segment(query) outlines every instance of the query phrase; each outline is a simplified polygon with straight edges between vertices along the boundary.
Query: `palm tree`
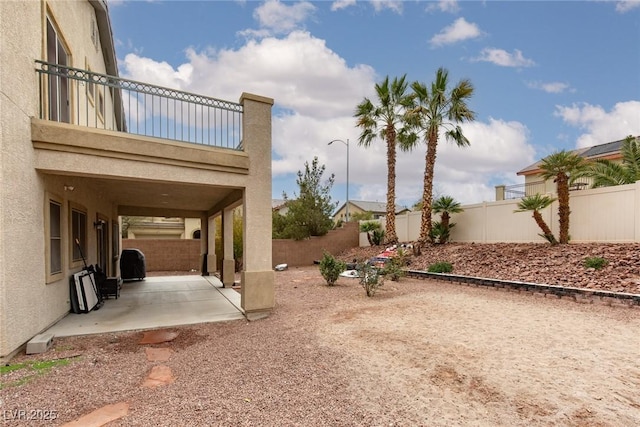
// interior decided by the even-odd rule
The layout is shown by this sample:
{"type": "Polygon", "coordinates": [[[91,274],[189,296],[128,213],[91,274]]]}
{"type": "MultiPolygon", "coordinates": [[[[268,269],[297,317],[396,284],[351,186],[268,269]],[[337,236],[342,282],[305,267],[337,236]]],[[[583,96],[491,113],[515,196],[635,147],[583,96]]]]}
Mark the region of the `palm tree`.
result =
{"type": "Polygon", "coordinates": [[[610,160],[604,159],[599,159],[588,164],[584,171],[580,172],[580,176],[586,176],[593,179],[592,188],[621,185],[634,183],[640,179],[640,140],[632,135],[626,137],[622,144],[621,150],[622,158],[622,163],[615,163],[610,160]]]}
{"type": "Polygon", "coordinates": [[[582,172],[586,164],[585,159],[575,153],[562,150],[546,157],[541,161],[540,168],[542,170],[541,177],[545,180],[553,178],[556,185],[556,190],[558,197],[559,238],[559,244],[565,244],[569,242],[569,219],[570,215],[569,198],[569,188],[570,182],[579,176],[582,172]]]}
{"type": "Polygon", "coordinates": [[[465,79],[461,80],[456,86],[449,90],[448,71],[443,68],[439,68],[436,73],[435,81],[431,83],[430,88],[419,82],[414,82],[411,86],[414,92],[416,105],[412,112],[411,122],[422,132],[427,146],[425,161],[421,227],[418,244],[423,245],[430,240],[430,234],[432,226],[432,207],[434,170],[436,158],[437,144],[441,127],[446,129],[445,134],[446,140],[455,142],[457,146],[463,147],[471,144],[463,134],[459,124],[466,121],[474,121],[475,113],[468,108],[467,101],[473,95],[474,89],[470,81],[465,79]]]}
{"type": "Polygon", "coordinates": [[[464,211],[460,203],[456,201],[453,197],[444,195],[445,196],[441,196],[433,202],[432,208],[433,212],[441,215],[441,222],[444,227],[448,228],[450,220],[450,215],[454,213],[459,213],[464,211]]]}
{"type": "Polygon", "coordinates": [[[517,205],[518,209],[513,212],[533,211],[532,216],[543,233],[539,234],[553,245],[558,243],[551,230],[542,217],[539,211],[544,209],[551,205],[556,199],[546,195],[534,194],[536,195],[524,197],[517,205]]]}
{"type": "Polygon", "coordinates": [[[378,105],[374,105],[372,101],[366,98],[357,106],[354,115],[357,119],[357,126],[363,129],[359,137],[358,144],[368,148],[376,137],[385,141],[387,146],[387,191],[385,244],[395,244],[398,240],[395,225],[395,189],[396,167],[396,144],[400,144],[402,150],[409,146],[407,142],[412,138],[405,121],[406,110],[412,106],[412,95],[407,93],[406,74],[400,78],[395,77],[391,83],[388,76],[380,83],[375,85],[378,105]]]}

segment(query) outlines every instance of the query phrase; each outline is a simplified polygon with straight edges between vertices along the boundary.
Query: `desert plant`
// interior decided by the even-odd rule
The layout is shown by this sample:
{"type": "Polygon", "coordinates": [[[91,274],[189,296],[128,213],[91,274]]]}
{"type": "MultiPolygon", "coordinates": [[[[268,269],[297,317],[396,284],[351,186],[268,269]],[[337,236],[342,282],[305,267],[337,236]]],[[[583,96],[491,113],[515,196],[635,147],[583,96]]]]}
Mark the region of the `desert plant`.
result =
{"type": "Polygon", "coordinates": [[[385,235],[385,231],[381,229],[377,230],[372,231],[372,243],[377,246],[382,244],[384,240],[385,235]]]}
{"type": "Polygon", "coordinates": [[[372,297],[375,293],[379,287],[383,286],[384,280],[378,269],[374,266],[367,263],[361,263],[357,265],[357,269],[360,283],[365,290],[367,297],[372,297]]]}
{"type": "Polygon", "coordinates": [[[441,244],[445,243],[449,240],[451,227],[452,229],[455,223],[450,223],[451,214],[456,213],[460,213],[464,211],[460,203],[450,196],[443,195],[434,200],[432,207],[433,212],[440,214],[441,220],[433,225],[430,236],[432,242],[441,244]],[[433,231],[437,226],[438,230],[433,231]]]}
{"type": "Polygon", "coordinates": [[[609,262],[607,260],[601,257],[588,257],[584,259],[583,264],[585,268],[594,268],[595,270],[599,270],[606,266],[609,262]]]}
{"type": "Polygon", "coordinates": [[[450,231],[455,225],[455,223],[450,223],[446,225],[440,221],[437,221],[432,224],[432,228],[430,234],[431,241],[436,244],[442,244],[447,242],[450,236],[450,231]]]}
{"type": "Polygon", "coordinates": [[[428,272],[437,273],[449,273],[453,271],[453,267],[451,263],[447,262],[439,262],[429,265],[428,270],[428,272]]]}
{"type": "Polygon", "coordinates": [[[319,265],[320,272],[323,277],[326,281],[328,286],[333,286],[338,279],[340,274],[346,269],[346,264],[332,256],[332,255],[325,251],[319,265]]]}
{"type": "Polygon", "coordinates": [[[532,216],[543,233],[538,234],[553,245],[557,244],[558,242],[547,224],[540,213],[540,211],[551,205],[556,199],[546,195],[536,194],[535,195],[522,198],[517,207],[519,208],[513,212],[520,212],[531,211],[533,212],[532,216]]]}
{"type": "Polygon", "coordinates": [[[373,232],[381,229],[381,225],[379,222],[375,221],[368,221],[360,224],[360,232],[363,232],[367,233],[367,238],[370,245],[370,246],[374,246],[372,235],[373,232]]]}
{"type": "Polygon", "coordinates": [[[407,256],[406,252],[402,250],[398,250],[397,255],[391,258],[385,266],[381,273],[392,281],[398,281],[405,276],[404,268],[407,264],[407,256]]]}

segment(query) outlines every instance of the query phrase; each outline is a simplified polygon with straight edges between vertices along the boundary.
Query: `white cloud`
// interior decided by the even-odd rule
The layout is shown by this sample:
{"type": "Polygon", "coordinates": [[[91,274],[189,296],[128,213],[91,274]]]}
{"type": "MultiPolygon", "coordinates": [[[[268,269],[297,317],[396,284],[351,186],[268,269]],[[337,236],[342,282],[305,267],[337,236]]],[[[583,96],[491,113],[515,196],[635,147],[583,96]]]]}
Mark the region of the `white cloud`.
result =
{"type": "Polygon", "coordinates": [[[513,54],[501,49],[490,48],[486,48],[481,51],[480,56],[474,59],[474,61],[481,61],[490,62],[500,66],[509,67],[529,67],[536,64],[533,60],[525,58],[520,50],[515,49],[513,54]]]}
{"type": "Polygon", "coordinates": [[[597,145],[621,139],[629,135],[640,135],[640,101],[617,102],[609,113],[600,106],[596,106],[585,103],[568,106],[556,106],[555,116],[560,117],[568,124],[587,131],[577,139],[575,147],[579,148],[597,145]]]}
{"type": "Polygon", "coordinates": [[[541,90],[548,93],[562,93],[567,91],[574,92],[568,83],[558,82],[528,82],[527,85],[530,88],[534,89],[541,90]]]}
{"type": "Polygon", "coordinates": [[[347,8],[348,7],[355,6],[356,4],[356,0],[334,0],[331,6],[331,11],[335,11],[347,8]]]}
{"type": "Polygon", "coordinates": [[[403,10],[402,0],[371,0],[370,2],[376,12],[380,12],[386,9],[388,9],[399,14],[401,14],[403,10]]]}
{"type": "MultiPolygon", "coordinates": [[[[122,63],[124,77],[237,102],[242,91],[270,97],[275,101],[272,126],[273,174],[276,181],[291,181],[291,189],[295,184],[295,173],[316,155],[327,168],[327,176],[334,172],[337,184],[344,185],[346,178],[346,147],[342,144],[326,145],[333,139],[349,140],[350,168],[350,198],[385,201],[387,176],[386,147],[383,141],[375,141],[369,149],[358,146],[359,129],[355,128],[354,108],[365,97],[372,97],[377,77],[373,69],[366,65],[348,66],[344,60],[326,46],[324,41],[301,31],[296,31],[283,38],[268,38],[249,42],[235,50],[186,50],[186,62],[175,68],[164,62],[159,62],[133,54],[127,55],[122,63]]],[[[458,148],[442,139],[439,146],[435,180],[437,188],[465,203],[494,199],[494,182],[511,183],[517,171],[534,161],[533,150],[527,141],[527,130],[523,124],[492,119],[488,123],[476,122],[463,125],[464,132],[471,141],[471,148],[458,148]]],[[[399,204],[411,204],[421,197],[424,166],[424,143],[410,153],[398,153],[397,172],[397,196],[399,204]]],[[[274,185],[274,193],[279,194],[283,191],[274,185]]]]}
{"type": "Polygon", "coordinates": [[[262,28],[270,30],[275,34],[281,34],[290,32],[298,28],[300,24],[307,20],[317,9],[311,2],[304,1],[293,3],[289,6],[280,2],[279,0],[268,0],[254,10],[254,17],[262,28]]]}
{"type": "Polygon", "coordinates": [[[477,25],[466,21],[465,19],[461,17],[456,20],[450,25],[446,27],[430,39],[430,44],[435,47],[451,44],[465,40],[475,38],[481,36],[482,33],[477,25]]]}
{"type": "Polygon", "coordinates": [[[640,7],[640,1],[638,0],[626,0],[624,1],[620,1],[616,2],[616,11],[620,13],[625,13],[633,9],[638,8],[640,7]]]}
{"type": "Polygon", "coordinates": [[[459,12],[460,8],[457,0],[441,0],[434,2],[429,2],[426,11],[438,11],[443,12],[454,13],[459,12]]]}

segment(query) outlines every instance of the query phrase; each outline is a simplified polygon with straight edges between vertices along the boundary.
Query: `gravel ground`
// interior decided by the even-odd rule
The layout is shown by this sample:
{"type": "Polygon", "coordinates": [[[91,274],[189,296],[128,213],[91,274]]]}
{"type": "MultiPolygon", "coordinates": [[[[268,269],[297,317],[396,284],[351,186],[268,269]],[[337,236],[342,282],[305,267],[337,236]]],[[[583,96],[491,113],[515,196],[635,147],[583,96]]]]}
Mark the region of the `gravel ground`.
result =
{"type": "MultiPolygon", "coordinates": [[[[640,310],[541,298],[531,294],[505,292],[427,280],[403,279],[399,282],[386,282],[373,298],[367,298],[356,279],[340,278],[336,286],[327,287],[315,266],[276,272],[276,307],[270,317],[256,322],[236,321],[171,328],[178,338],[165,344],[141,345],[142,331],[56,339],[53,350],[39,356],[17,356],[12,363],[68,358],[71,362],[18,384],[30,371],[23,369],[3,375],[0,405],[5,425],[63,425],[106,405],[127,402],[128,414],[108,426],[447,426],[458,425],[489,426],[640,426],[640,369],[637,362],[640,345],[640,310]],[[173,383],[152,388],[141,386],[152,367],[168,366],[176,379],[173,383]],[[19,411],[56,411],[55,421],[15,420],[11,415],[19,411]],[[172,348],[169,361],[148,361],[144,348],[172,348]]],[[[629,251],[638,251],[638,245],[627,245],[629,251]]]]}

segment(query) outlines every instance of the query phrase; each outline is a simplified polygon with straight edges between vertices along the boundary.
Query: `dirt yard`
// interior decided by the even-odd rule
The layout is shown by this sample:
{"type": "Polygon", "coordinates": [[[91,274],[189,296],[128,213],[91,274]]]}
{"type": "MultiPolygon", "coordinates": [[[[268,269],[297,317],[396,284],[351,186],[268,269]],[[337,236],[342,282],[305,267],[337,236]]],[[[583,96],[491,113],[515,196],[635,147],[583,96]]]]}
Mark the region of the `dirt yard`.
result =
{"type": "MultiPolygon", "coordinates": [[[[55,340],[55,349],[37,358],[72,357],[70,365],[57,367],[21,385],[9,385],[17,373],[3,375],[0,396],[5,425],[25,426],[24,421],[6,419],[16,409],[49,408],[57,411],[57,420],[28,425],[62,425],[105,405],[126,403],[129,412],[109,426],[320,426],[640,426],[640,308],[608,307],[434,281],[410,279],[386,283],[373,298],[367,298],[357,279],[340,278],[336,286],[326,287],[316,266],[276,272],[277,305],[271,317],[255,322],[238,321],[172,328],[179,336],[172,342],[155,346],[171,348],[171,358],[163,363],[175,376],[174,382],[151,389],[142,385],[151,368],[160,363],[147,360],[139,331],[55,340]]],[[[15,363],[38,359],[21,355],[11,362],[15,363]]]]}

